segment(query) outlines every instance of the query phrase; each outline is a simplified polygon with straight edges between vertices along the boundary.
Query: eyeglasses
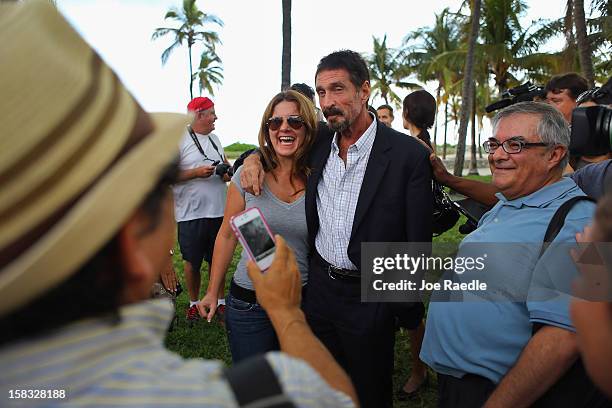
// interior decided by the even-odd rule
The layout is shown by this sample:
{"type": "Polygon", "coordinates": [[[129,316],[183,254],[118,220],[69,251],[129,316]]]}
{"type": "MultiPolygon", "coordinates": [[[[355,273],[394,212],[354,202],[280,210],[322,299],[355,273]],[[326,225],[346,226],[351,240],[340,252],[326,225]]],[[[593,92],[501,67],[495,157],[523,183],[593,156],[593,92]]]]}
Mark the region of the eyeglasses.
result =
{"type": "MultiPolygon", "coordinates": [[[[305,122],[301,116],[295,115],[285,117],[289,126],[295,130],[301,129],[305,122]]],[[[281,126],[285,118],[281,117],[271,117],[266,123],[267,129],[274,131],[278,130],[281,126]]]]}
{"type": "Polygon", "coordinates": [[[533,146],[548,146],[548,144],[540,142],[532,143],[526,142],[520,139],[511,138],[501,143],[494,139],[488,140],[483,143],[483,148],[487,154],[491,154],[495,152],[500,145],[506,153],[511,154],[516,154],[521,152],[523,148],[527,148],[533,146]]]}

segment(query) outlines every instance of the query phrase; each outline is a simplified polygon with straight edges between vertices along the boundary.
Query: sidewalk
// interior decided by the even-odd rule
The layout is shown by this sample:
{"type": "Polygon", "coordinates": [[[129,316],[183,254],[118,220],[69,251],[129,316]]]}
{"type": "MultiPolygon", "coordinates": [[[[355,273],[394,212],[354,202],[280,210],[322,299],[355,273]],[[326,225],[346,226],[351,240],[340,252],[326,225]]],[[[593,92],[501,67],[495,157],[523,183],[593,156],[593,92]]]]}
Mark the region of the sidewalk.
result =
{"type": "MultiPolygon", "coordinates": [[[[488,161],[485,154],[482,159],[477,158],[477,164],[478,174],[482,176],[487,175],[492,175],[488,165],[488,161]]],[[[445,166],[451,173],[454,167],[455,154],[447,154],[446,159],[442,160],[445,166]]],[[[464,164],[463,176],[468,175],[470,162],[470,153],[468,152],[465,157],[464,164]]],[[[438,156],[442,159],[441,155],[438,156]]]]}

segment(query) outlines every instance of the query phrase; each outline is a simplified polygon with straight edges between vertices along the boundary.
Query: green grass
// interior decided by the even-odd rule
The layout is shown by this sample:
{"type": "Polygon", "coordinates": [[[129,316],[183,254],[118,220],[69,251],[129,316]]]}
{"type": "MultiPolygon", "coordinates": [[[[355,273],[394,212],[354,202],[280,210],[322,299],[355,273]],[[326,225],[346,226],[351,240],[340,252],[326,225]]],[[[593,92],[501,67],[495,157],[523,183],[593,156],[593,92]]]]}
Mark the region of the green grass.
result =
{"type": "MultiPolygon", "coordinates": [[[[231,365],[231,356],[229,350],[225,331],[217,319],[210,323],[205,320],[200,320],[191,327],[184,321],[185,311],[188,304],[188,298],[186,290],[178,298],[177,303],[178,323],[166,339],[166,344],[169,349],[187,358],[198,357],[208,359],[216,359],[224,361],[227,365],[231,365]]],[[[394,390],[402,386],[410,374],[410,358],[409,337],[403,329],[396,333],[394,384],[394,390]]],[[[437,402],[437,383],[434,375],[430,372],[429,386],[416,397],[409,401],[403,402],[395,401],[394,407],[435,407],[437,402]]],[[[460,220],[452,229],[433,239],[433,243],[458,244],[464,237],[457,229],[466,221],[463,215],[460,220]]],[[[183,268],[180,252],[177,245],[173,261],[177,275],[185,288],[183,268]]],[[[229,287],[231,277],[240,257],[240,246],[235,253],[226,278],[226,291],[229,287]]],[[[202,292],[206,289],[208,282],[208,271],[205,262],[202,269],[202,292]]],[[[473,178],[484,181],[490,181],[490,176],[469,176],[473,178]]]]}
{"type": "Polygon", "coordinates": [[[464,176],[469,179],[478,180],[484,182],[490,183],[491,181],[491,175],[467,175],[469,176],[464,176]]]}
{"type": "Polygon", "coordinates": [[[242,153],[246,151],[258,147],[251,144],[237,142],[227,146],[223,148],[228,159],[237,159],[242,153]]]}
{"type": "MultiPolygon", "coordinates": [[[[177,300],[178,323],[166,338],[166,347],[186,358],[198,358],[222,360],[227,366],[231,365],[231,357],[225,331],[223,327],[216,318],[210,323],[202,319],[191,326],[184,319],[185,313],[188,303],[186,289],[177,300]]],[[[395,362],[395,369],[393,377],[394,390],[403,385],[410,373],[410,356],[409,339],[406,331],[402,329],[396,333],[395,362]]],[[[394,407],[435,407],[437,399],[436,392],[436,380],[430,371],[429,386],[415,398],[404,402],[394,401],[394,407]]],[[[180,253],[176,247],[173,262],[179,278],[183,286],[185,281],[180,253]]],[[[226,280],[226,290],[228,289],[232,274],[240,257],[240,248],[236,249],[226,280]]],[[[204,264],[202,270],[203,292],[207,286],[208,282],[208,268],[204,264]]],[[[439,239],[446,238],[443,234],[439,239]]]]}

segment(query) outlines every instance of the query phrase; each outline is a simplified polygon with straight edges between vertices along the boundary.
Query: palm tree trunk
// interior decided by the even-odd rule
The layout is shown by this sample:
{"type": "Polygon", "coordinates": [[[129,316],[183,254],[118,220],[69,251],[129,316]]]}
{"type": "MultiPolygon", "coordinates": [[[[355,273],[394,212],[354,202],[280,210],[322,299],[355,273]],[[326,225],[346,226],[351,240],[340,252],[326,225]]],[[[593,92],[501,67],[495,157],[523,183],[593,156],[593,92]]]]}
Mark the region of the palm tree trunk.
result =
{"type": "Polygon", "coordinates": [[[189,88],[190,94],[190,99],[193,99],[193,80],[194,82],[193,74],[192,55],[192,49],[191,44],[188,45],[189,61],[189,72],[190,84],[189,88]]]}
{"type": "Polygon", "coordinates": [[[479,124],[478,135],[478,151],[479,159],[481,159],[483,158],[482,151],[482,143],[481,138],[482,128],[479,124]]]}
{"type": "Polygon", "coordinates": [[[471,122],[471,153],[469,173],[467,174],[474,175],[478,175],[477,159],[476,154],[476,100],[475,95],[476,91],[476,87],[474,85],[473,90],[474,96],[472,99],[471,122]]]}
{"type": "Polygon", "coordinates": [[[443,152],[442,159],[446,159],[447,147],[447,137],[448,119],[448,98],[445,104],[445,117],[444,136],[443,152]]]}
{"type": "Polygon", "coordinates": [[[561,52],[562,57],[558,72],[571,72],[576,71],[575,65],[577,48],[574,32],[573,7],[573,0],[567,0],[563,26],[566,43],[565,47],[561,52]]]}
{"type": "Polygon", "coordinates": [[[462,104],[459,131],[458,141],[454,166],[454,175],[461,177],[464,163],[465,145],[469,116],[469,112],[472,106],[472,98],[475,98],[474,92],[473,77],[474,52],[479,29],[479,25],[481,6],[480,0],[474,0],[472,6],[472,16],[471,29],[469,37],[468,50],[465,63],[462,91],[462,104]]]}
{"type": "Polygon", "coordinates": [[[282,29],[283,40],[282,53],[282,71],[281,90],[285,90],[290,87],[291,59],[291,0],[282,0],[282,12],[283,16],[282,29]]]}
{"type": "Polygon", "coordinates": [[[594,73],[593,64],[591,56],[591,48],[587,37],[585,13],[584,10],[584,0],[574,0],[573,16],[576,32],[578,51],[582,73],[587,80],[590,87],[594,87],[594,73]]]}

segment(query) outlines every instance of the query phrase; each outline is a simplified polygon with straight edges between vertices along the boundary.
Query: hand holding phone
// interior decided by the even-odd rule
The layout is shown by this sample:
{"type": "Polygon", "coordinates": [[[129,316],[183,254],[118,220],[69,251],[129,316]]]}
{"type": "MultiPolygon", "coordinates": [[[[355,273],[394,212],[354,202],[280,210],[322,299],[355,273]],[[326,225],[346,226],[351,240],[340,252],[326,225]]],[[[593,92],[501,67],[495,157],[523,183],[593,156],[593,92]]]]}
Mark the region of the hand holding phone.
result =
{"type": "Polygon", "coordinates": [[[276,248],[273,235],[262,214],[258,208],[254,207],[246,210],[234,216],[230,220],[230,225],[242,245],[247,252],[249,258],[255,262],[262,271],[268,269],[272,262],[276,248]]]}
{"type": "Polygon", "coordinates": [[[302,284],[301,277],[293,251],[289,248],[283,238],[277,235],[276,241],[277,250],[274,256],[274,260],[266,273],[262,273],[251,261],[247,266],[248,274],[252,281],[254,286],[258,302],[266,311],[275,325],[275,318],[280,317],[285,318],[290,315],[295,317],[295,315],[303,317],[300,309],[302,290],[302,284]]]}

